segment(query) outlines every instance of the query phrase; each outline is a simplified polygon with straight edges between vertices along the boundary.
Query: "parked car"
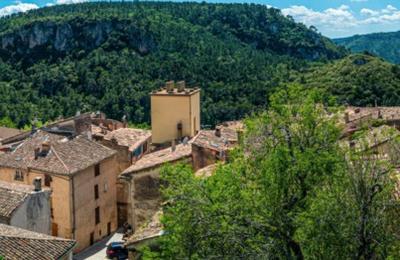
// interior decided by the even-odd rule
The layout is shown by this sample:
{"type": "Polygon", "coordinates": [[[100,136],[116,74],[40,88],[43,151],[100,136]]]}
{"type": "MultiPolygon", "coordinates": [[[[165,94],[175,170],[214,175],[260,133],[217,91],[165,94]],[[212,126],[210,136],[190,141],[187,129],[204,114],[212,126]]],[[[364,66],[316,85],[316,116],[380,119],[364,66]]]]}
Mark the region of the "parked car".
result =
{"type": "Polygon", "coordinates": [[[128,258],[128,250],[125,248],[124,243],[125,242],[111,242],[107,247],[106,253],[108,258],[113,259],[123,260],[128,258]]]}

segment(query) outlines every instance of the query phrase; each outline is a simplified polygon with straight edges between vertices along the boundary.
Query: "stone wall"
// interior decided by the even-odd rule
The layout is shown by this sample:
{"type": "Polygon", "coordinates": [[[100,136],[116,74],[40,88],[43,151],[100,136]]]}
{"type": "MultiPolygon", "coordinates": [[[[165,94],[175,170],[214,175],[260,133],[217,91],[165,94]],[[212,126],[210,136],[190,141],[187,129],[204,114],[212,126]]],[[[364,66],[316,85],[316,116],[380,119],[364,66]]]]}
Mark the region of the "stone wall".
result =
{"type": "Polygon", "coordinates": [[[10,222],[10,225],[37,232],[50,235],[51,233],[51,223],[50,196],[50,192],[44,191],[40,192],[36,192],[29,195],[24,202],[12,215],[10,222]]]}

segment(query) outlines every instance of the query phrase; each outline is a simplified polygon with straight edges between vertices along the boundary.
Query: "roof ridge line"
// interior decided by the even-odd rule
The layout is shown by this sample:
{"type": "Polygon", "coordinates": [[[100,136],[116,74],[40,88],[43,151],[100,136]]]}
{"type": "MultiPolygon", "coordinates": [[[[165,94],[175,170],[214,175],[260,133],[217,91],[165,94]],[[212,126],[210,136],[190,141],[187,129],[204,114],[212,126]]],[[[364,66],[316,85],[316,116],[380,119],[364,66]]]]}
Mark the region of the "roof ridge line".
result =
{"type": "Polygon", "coordinates": [[[33,231],[29,230],[26,230],[34,233],[38,233],[45,236],[49,236],[47,237],[26,237],[22,235],[8,234],[0,234],[0,237],[6,237],[17,238],[35,240],[45,240],[54,241],[71,242],[75,242],[75,240],[71,239],[64,238],[60,237],[53,236],[46,234],[33,231]]]}
{"type": "Polygon", "coordinates": [[[51,146],[50,149],[52,150],[56,157],[62,164],[67,171],[70,172],[70,170],[60,157],[53,146],[51,146]]]}

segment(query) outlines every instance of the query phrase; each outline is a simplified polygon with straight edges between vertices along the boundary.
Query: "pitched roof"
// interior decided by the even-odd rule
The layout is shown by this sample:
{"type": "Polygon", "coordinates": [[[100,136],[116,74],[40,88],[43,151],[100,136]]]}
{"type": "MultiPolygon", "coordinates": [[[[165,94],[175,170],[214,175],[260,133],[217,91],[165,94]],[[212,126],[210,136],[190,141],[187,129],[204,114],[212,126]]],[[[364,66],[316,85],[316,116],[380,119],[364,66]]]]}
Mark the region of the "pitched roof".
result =
{"type": "Polygon", "coordinates": [[[134,173],[146,169],[151,168],[165,164],[165,163],[177,161],[191,156],[192,150],[190,144],[180,144],[176,146],[175,151],[172,151],[172,148],[168,148],[151,153],[145,155],[134,164],[125,170],[122,174],[124,175],[134,173]]]}
{"type": "Polygon", "coordinates": [[[128,128],[121,128],[110,132],[104,136],[104,140],[113,141],[115,141],[119,146],[123,146],[128,147],[130,151],[133,151],[140,145],[152,136],[151,131],[147,130],[128,128]]]}
{"type": "Polygon", "coordinates": [[[87,168],[103,160],[112,156],[117,152],[96,142],[90,140],[83,136],[78,136],[74,138],[70,139],[60,135],[52,134],[42,130],[38,130],[35,134],[27,139],[16,148],[13,152],[1,155],[0,156],[0,166],[6,167],[26,169],[29,168],[43,171],[51,173],[68,175],[73,174],[79,171],[87,168]],[[34,150],[41,147],[43,143],[48,143],[51,147],[47,155],[39,156],[36,160],[35,157],[34,150]]]}
{"type": "Polygon", "coordinates": [[[34,232],[11,226],[0,224],[0,255],[6,259],[14,260],[21,259],[40,259],[47,260],[59,259],[64,256],[72,250],[77,242],[74,241],[50,236],[34,232]]]}
{"type": "Polygon", "coordinates": [[[22,133],[22,131],[18,129],[3,127],[0,126],[0,141],[4,139],[6,139],[17,135],[21,133],[22,133]]]}
{"type": "Polygon", "coordinates": [[[233,148],[238,141],[238,136],[237,131],[231,128],[227,127],[220,127],[221,131],[221,135],[219,136],[216,135],[216,130],[201,130],[194,138],[192,143],[197,146],[217,151],[224,151],[233,148]]]}
{"type": "Polygon", "coordinates": [[[7,182],[0,181],[0,216],[2,217],[9,218],[12,214],[25,200],[29,195],[32,190],[30,186],[26,185],[22,185],[14,184],[7,182]]]}
{"type": "Polygon", "coordinates": [[[400,118],[400,107],[347,107],[345,112],[347,112],[349,116],[349,120],[350,122],[359,121],[365,119],[376,119],[381,118],[381,119],[390,121],[391,120],[399,120],[400,118]]]}

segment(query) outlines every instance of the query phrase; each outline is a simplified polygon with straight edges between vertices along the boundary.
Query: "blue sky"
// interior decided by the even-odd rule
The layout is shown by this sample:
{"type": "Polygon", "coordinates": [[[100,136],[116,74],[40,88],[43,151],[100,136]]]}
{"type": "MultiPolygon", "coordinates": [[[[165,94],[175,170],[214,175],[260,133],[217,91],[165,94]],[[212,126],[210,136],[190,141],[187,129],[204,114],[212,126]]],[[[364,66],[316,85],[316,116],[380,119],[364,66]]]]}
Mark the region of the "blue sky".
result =
{"type": "MultiPolygon", "coordinates": [[[[227,3],[236,2],[257,3],[272,6],[281,9],[285,15],[291,15],[296,21],[301,22],[309,26],[313,25],[324,35],[334,38],[350,36],[356,34],[362,34],[376,32],[381,32],[396,31],[400,30],[400,1],[396,0],[254,0],[250,1],[242,0],[211,0],[208,2],[222,2],[227,3]]],[[[41,7],[54,4],[65,4],[88,1],[90,0],[21,0],[17,1],[13,0],[0,0],[0,16],[41,7]]]]}

